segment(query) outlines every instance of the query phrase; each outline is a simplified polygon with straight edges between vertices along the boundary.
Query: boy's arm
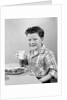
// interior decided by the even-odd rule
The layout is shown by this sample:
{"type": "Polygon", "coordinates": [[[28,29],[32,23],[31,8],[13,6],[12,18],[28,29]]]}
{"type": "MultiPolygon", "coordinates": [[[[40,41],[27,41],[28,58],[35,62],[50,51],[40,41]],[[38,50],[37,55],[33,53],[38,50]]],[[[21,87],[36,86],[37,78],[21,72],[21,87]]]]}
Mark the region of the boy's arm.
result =
{"type": "Polygon", "coordinates": [[[42,82],[45,82],[49,80],[51,78],[51,74],[47,74],[47,75],[43,77],[40,79],[38,79],[42,82]]]}
{"type": "Polygon", "coordinates": [[[50,80],[52,76],[56,78],[57,78],[57,67],[55,59],[53,52],[49,51],[51,52],[47,53],[45,58],[44,58],[46,65],[49,69],[50,70],[49,73],[40,79],[41,82],[45,82],[49,80],[49,78],[50,80]]]}

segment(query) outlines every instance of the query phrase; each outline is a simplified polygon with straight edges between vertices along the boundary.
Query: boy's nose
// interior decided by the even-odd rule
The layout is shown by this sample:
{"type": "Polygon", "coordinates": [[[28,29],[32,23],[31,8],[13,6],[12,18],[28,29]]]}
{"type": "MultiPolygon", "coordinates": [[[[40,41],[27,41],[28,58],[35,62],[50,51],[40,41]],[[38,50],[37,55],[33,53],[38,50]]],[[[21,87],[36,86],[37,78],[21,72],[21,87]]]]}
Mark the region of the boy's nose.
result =
{"type": "Polygon", "coordinates": [[[34,44],[34,41],[31,41],[31,44],[34,44]]]}

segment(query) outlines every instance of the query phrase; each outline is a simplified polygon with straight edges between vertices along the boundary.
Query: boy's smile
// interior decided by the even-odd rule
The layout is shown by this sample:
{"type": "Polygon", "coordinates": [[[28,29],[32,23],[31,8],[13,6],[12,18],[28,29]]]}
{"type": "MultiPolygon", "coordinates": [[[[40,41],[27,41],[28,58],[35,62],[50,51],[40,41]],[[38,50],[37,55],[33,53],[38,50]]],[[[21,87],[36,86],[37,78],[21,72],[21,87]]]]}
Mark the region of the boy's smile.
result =
{"type": "Polygon", "coordinates": [[[30,49],[34,51],[35,50],[36,50],[40,49],[42,42],[42,40],[37,33],[32,33],[34,34],[28,34],[28,40],[30,49]]]}

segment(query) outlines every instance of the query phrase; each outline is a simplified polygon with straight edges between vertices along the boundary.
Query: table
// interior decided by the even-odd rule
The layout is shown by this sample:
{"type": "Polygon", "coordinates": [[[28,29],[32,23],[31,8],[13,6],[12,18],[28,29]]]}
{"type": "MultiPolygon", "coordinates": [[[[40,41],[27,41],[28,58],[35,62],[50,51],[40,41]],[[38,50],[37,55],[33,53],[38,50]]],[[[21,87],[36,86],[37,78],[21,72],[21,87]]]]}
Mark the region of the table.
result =
{"type": "MultiPolygon", "coordinates": [[[[29,74],[31,73],[27,72],[25,73],[24,73],[16,75],[6,75],[5,85],[14,85],[27,84],[36,84],[41,82],[34,76],[33,76],[29,74]]],[[[8,66],[9,68],[9,65],[6,65],[6,68],[8,66]]],[[[16,64],[11,64],[14,65],[16,66],[16,64]]],[[[10,64],[10,66],[11,66],[11,65],[10,64]]]]}

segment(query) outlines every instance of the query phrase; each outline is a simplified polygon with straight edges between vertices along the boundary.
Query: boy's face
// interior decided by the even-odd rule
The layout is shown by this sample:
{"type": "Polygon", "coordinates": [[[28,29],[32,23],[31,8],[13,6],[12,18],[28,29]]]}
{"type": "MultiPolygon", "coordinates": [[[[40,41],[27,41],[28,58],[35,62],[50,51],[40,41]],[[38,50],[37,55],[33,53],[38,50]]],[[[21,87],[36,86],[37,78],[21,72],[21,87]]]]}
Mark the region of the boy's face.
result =
{"type": "Polygon", "coordinates": [[[34,34],[28,34],[28,40],[30,49],[34,51],[35,50],[41,49],[40,48],[43,41],[42,40],[37,33],[32,33],[34,34]]]}

